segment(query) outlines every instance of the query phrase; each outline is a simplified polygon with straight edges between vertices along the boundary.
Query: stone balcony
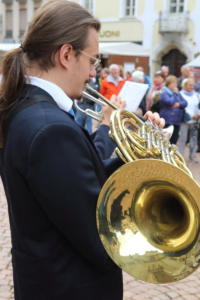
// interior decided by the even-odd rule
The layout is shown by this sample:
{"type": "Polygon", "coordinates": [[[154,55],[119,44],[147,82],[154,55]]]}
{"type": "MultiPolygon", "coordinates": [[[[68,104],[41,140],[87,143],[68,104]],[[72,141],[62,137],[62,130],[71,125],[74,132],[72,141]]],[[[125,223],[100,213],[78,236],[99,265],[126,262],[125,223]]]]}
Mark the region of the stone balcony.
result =
{"type": "Polygon", "coordinates": [[[189,14],[188,12],[176,13],[164,12],[160,12],[159,21],[159,31],[161,34],[164,33],[187,33],[188,31],[188,22],[189,14]]]}

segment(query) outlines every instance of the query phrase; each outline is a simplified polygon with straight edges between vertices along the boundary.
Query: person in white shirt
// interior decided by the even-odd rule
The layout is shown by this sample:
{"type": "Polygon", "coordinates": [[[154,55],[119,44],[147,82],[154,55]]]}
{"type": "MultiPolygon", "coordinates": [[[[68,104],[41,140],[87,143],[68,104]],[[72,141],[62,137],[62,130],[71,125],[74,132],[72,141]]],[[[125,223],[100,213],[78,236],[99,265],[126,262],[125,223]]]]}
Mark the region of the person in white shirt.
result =
{"type": "Polygon", "coordinates": [[[180,129],[178,145],[180,153],[184,156],[185,146],[187,142],[188,136],[189,133],[189,161],[198,163],[199,162],[196,156],[197,148],[198,135],[198,131],[200,115],[200,107],[199,109],[200,101],[200,97],[198,93],[194,90],[195,85],[195,81],[191,78],[188,78],[183,80],[181,94],[188,104],[186,108],[185,109],[184,118],[180,129]]]}

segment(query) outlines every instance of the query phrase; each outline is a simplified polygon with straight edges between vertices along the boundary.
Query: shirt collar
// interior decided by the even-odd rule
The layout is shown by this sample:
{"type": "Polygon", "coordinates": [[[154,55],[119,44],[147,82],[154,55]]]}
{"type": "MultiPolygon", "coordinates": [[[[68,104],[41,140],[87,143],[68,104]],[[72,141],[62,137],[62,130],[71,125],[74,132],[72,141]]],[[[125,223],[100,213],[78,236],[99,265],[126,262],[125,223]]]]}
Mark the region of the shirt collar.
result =
{"type": "Polygon", "coordinates": [[[169,93],[167,94],[173,95],[174,94],[172,90],[171,90],[166,86],[165,85],[163,89],[169,93]]]}
{"type": "Polygon", "coordinates": [[[118,76],[117,79],[113,79],[115,78],[111,75],[108,75],[107,77],[107,81],[110,82],[111,82],[117,86],[118,84],[122,79],[122,77],[118,76]]]}
{"type": "Polygon", "coordinates": [[[183,89],[183,91],[182,89],[183,94],[190,96],[193,96],[194,92],[195,91],[192,91],[190,92],[183,89]]]}
{"type": "Polygon", "coordinates": [[[60,87],[55,84],[51,82],[37,77],[31,76],[27,76],[26,80],[27,84],[30,84],[38,87],[42,89],[48,93],[54,100],[57,103],[58,107],[66,112],[68,112],[71,110],[73,103],[73,102],[65,93],[60,87]]]}

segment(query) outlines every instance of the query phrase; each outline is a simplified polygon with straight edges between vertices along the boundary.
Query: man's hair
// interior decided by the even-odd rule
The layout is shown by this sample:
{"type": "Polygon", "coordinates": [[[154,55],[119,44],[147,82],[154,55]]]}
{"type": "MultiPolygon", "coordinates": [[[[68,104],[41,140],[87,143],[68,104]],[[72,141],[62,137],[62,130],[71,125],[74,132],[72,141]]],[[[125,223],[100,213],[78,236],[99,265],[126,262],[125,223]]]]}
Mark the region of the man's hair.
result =
{"type": "Polygon", "coordinates": [[[181,72],[186,70],[190,70],[190,67],[186,65],[182,65],[184,66],[181,66],[181,72]]]}
{"type": "Polygon", "coordinates": [[[53,0],[48,2],[38,10],[29,27],[23,42],[23,49],[26,54],[29,61],[35,60],[41,68],[47,69],[52,66],[54,66],[54,53],[64,44],[71,44],[77,54],[87,46],[87,34],[89,28],[93,28],[99,31],[100,29],[100,23],[85,9],[78,4],[70,1],[62,0],[53,0]]]}
{"type": "Polygon", "coordinates": [[[109,71],[110,71],[115,68],[117,68],[120,72],[120,68],[119,65],[115,64],[111,64],[109,67],[109,71]]]}
{"type": "Polygon", "coordinates": [[[96,31],[100,31],[100,22],[96,19],[85,9],[78,4],[70,1],[62,0],[52,0],[47,2],[39,8],[28,28],[23,40],[21,47],[11,51],[6,54],[3,60],[2,67],[2,82],[0,92],[0,138],[2,135],[2,130],[5,118],[9,111],[18,100],[25,85],[25,63],[31,67],[34,63],[42,70],[46,71],[55,66],[55,54],[60,47],[65,44],[70,44],[73,48],[77,57],[80,53],[80,50],[84,49],[87,45],[88,30],[93,27],[96,31]]]}
{"type": "Polygon", "coordinates": [[[133,81],[138,82],[144,81],[145,77],[144,72],[139,70],[137,70],[132,73],[132,77],[133,81]]]}
{"type": "Polygon", "coordinates": [[[161,70],[165,69],[165,68],[169,70],[169,66],[165,65],[162,65],[161,68],[161,70]]]}

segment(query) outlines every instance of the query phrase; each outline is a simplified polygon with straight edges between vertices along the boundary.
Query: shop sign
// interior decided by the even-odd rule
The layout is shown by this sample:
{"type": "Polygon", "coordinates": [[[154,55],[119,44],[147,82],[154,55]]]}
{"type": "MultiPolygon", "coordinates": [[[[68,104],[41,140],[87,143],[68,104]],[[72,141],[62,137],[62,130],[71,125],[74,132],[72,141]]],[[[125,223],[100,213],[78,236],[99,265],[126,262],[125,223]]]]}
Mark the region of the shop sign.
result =
{"type": "Polygon", "coordinates": [[[119,37],[120,35],[120,31],[115,31],[108,30],[101,32],[100,37],[103,38],[104,38],[119,37]]]}

